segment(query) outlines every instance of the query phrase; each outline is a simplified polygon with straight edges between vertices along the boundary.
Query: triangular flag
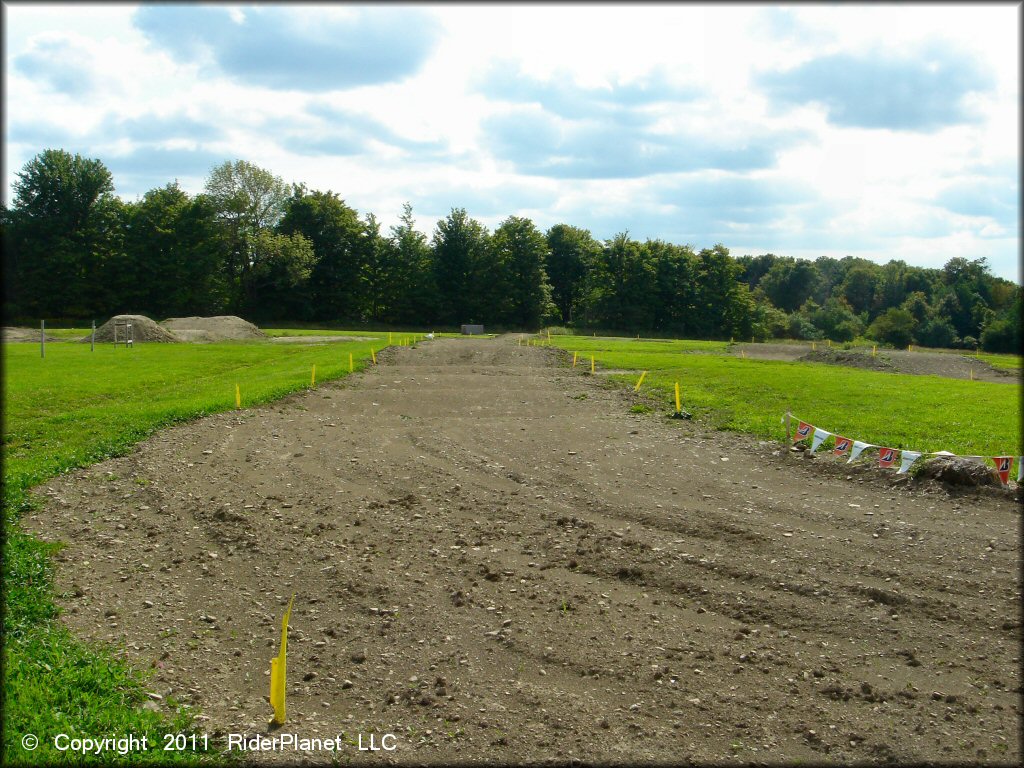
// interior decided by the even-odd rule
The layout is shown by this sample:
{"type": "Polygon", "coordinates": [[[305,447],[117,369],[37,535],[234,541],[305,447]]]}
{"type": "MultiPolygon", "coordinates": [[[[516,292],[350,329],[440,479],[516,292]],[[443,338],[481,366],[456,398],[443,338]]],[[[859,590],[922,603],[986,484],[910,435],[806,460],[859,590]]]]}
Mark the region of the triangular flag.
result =
{"type": "Polygon", "coordinates": [[[821,445],[827,439],[833,435],[831,433],[819,428],[815,428],[814,430],[810,452],[813,454],[821,445]]]}
{"type": "Polygon", "coordinates": [[[812,425],[802,421],[799,421],[793,437],[793,441],[798,442],[807,438],[811,433],[814,428],[812,425]]]}
{"type": "Polygon", "coordinates": [[[1012,463],[1012,456],[1001,456],[999,457],[992,457],[992,459],[995,463],[997,472],[1003,485],[1008,484],[1010,470],[1012,463]]]}
{"type": "Polygon", "coordinates": [[[904,450],[901,453],[901,465],[897,473],[898,474],[906,473],[916,460],[921,456],[921,452],[916,452],[904,450]]]}
{"type": "Polygon", "coordinates": [[[841,455],[850,451],[853,442],[848,438],[836,434],[835,439],[835,446],[833,450],[834,455],[841,455]]]}
{"type": "Polygon", "coordinates": [[[879,450],[879,457],[878,462],[880,467],[884,468],[891,467],[895,462],[897,453],[896,449],[881,447],[879,450]]]}
{"type": "Polygon", "coordinates": [[[864,450],[874,446],[871,444],[860,441],[854,441],[852,448],[850,457],[847,463],[850,463],[857,459],[864,450]]]}

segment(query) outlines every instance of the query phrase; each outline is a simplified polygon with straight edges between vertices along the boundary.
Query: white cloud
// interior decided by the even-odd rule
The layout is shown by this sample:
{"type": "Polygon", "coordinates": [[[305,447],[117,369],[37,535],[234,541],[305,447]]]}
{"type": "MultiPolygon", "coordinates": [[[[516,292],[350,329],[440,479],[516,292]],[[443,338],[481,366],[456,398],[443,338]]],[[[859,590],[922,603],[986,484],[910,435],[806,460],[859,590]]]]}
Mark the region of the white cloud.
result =
{"type": "MultiPolygon", "coordinates": [[[[591,228],[600,238],[628,229],[635,237],[684,237],[700,248],[720,239],[736,253],[765,252],[802,256],[855,255],[936,266],[954,256],[987,256],[998,274],[1018,280],[1019,218],[1019,9],[1013,6],[449,5],[379,8],[340,5],[223,6],[224,35],[257,26],[265,41],[273,38],[266,19],[278,20],[293,50],[322,51],[323,30],[366,29],[385,36],[373,14],[391,13],[389,29],[418,14],[424,29],[404,25],[419,46],[407,57],[381,58],[354,43],[331,66],[377,65],[375,73],[304,76],[301,68],[270,78],[234,37],[235,59],[203,47],[194,57],[175,52],[172,38],[159,45],[139,29],[135,5],[14,5],[5,7],[6,201],[16,174],[35,153],[55,145],[98,157],[114,169],[119,192],[130,199],[177,176],[189,192],[202,189],[204,162],[242,157],[312,188],[333,189],[362,212],[374,211],[386,227],[396,222],[402,201],[411,200],[424,231],[455,205],[492,226],[509,214],[530,215],[540,227],[561,221],[591,228]],[[974,81],[959,80],[964,97],[955,111],[934,98],[918,105],[929,130],[916,130],[911,122],[886,126],[887,113],[859,114],[857,80],[842,104],[773,98],[764,73],[792,71],[813,60],[853,62],[890,74],[905,64],[924,88],[949,86],[965,67],[986,74],[988,90],[971,90],[974,81]],[[559,125],[554,161],[538,151],[539,126],[559,125]],[[518,109],[537,116],[513,133],[505,115],[518,109]],[[761,193],[772,185],[807,194],[796,201],[761,193]],[[547,93],[538,100],[509,99],[509,88],[547,93]],[[502,95],[487,74],[503,67],[507,77],[502,95]],[[708,205],[694,205],[693,190],[706,180],[708,205]],[[950,70],[940,53],[954,50],[964,67],[950,70]],[[73,51],[76,69],[46,67],[73,51]],[[596,178],[561,178],[566,163],[596,178]],[[739,206],[721,196],[729,188],[752,205],[739,206]],[[756,147],[762,154],[735,155],[724,148],[756,147]]],[[[143,13],[152,36],[167,9],[152,4],[143,13]]]]}

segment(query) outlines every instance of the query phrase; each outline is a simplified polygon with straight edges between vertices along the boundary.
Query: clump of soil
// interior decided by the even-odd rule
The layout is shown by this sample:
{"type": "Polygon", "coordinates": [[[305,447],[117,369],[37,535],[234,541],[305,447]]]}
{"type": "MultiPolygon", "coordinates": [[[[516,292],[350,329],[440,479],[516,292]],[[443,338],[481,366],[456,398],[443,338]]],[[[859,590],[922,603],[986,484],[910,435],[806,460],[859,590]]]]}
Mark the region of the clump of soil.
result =
{"type": "Polygon", "coordinates": [[[974,460],[950,456],[937,456],[926,460],[916,475],[920,477],[931,478],[952,486],[964,486],[968,487],[987,486],[999,486],[1001,483],[997,474],[993,468],[974,460]]]}
{"type": "MultiPolygon", "coordinates": [[[[29,342],[40,342],[40,329],[12,327],[2,327],[2,339],[3,343],[29,342]]],[[[45,342],[54,342],[62,340],[47,334],[45,337],[45,342]]]]}
{"type": "MultiPolygon", "coordinates": [[[[115,330],[115,322],[126,320],[132,322],[132,335],[134,343],[147,342],[157,342],[168,343],[179,342],[183,340],[153,320],[143,315],[116,315],[96,329],[95,338],[96,342],[114,342],[115,330]]],[[[91,334],[84,337],[81,341],[86,343],[90,342],[91,334]]],[[[119,341],[124,331],[119,329],[119,341]]]]}
{"type": "Polygon", "coordinates": [[[811,351],[797,359],[801,362],[818,362],[827,364],[890,372],[896,372],[897,368],[889,361],[880,357],[864,353],[846,350],[824,349],[823,350],[811,351]]]}
{"type": "Polygon", "coordinates": [[[257,338],[265,338],[266,334],[255,325],[237,316],[194,317],[169,318],[161,324],[185,341],[199,341],[208,342],[228,340],[241,340],[257,338]]]}

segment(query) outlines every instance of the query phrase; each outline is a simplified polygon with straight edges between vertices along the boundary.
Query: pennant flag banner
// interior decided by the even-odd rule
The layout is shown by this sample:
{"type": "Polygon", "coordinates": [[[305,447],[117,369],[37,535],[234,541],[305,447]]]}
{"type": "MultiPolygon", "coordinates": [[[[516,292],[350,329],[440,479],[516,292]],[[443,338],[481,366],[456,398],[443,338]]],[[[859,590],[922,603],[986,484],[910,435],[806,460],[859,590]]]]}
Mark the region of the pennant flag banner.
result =
{"type": "MultiPolygon", "coordinates": [[[[1003,485],[1008,485],[1015,456],[972,456],[955,454],[945,450],[932,452],[911,451],[885,447],[835,434],[804,421],[796,419],[798,425],[791,437],[794,443],[810,439],[810,453],[814,454],[828,439],[834,438],[835,442],[832,452],[836,457],[848,454],[847,464],[856,461],[866,449],[879,448],[878,465],[883,468],[894,467],[899,459],[899,468],[896,474],[906,474],[918,459],[924,456],[945,456],[984,462],[987,458],[994,462],[997,473],[1003,485]]],[[[1024,456],[1017,456],[1017,485],[1024,484],[1024,456]]],[[[789,432],[789,420],[794,417],[788,410],[783,419],[789,432]]]]}
{"type": "Polygon", "coordinates": [[[991,457],[995,464],[997,472],[1001,481],[1004,485],[1008,484],[1009,477],[1012,461],[1012,456],[1002,456],[998,457],[991,457]]]}
{"type": "Polygon", "coordinates": [[[831,433],[816,427],[814,430],[810,452],[813,454],[821,445],[827,439],[833,435],[831,433]]]}
{"type": "Polygon", "coordinates": [[[891,467],[895,462],[897,453],[895,449],[882,447],[879,451],[879,466],[884,468],[891,467]]]}
{"type": "Polygon", "coordinates": [[[901,453],[901,464],[897,474],[905,474],[913,464],[922,454],[918,452],[903,450],[901,453]]]}
{"type": "Polygon", "coordinates": [[[805,439],[810,436],[814,427],[812,425],[802,421],[799,421],[798,425],[794,434],[793,441],[798,442],[805,439]]]}
{"type": "Polygon", "coordinates": [[[854,441],[849,459],[847,463],[850,463],[856,460],[865,449],[873,447],[871,444],[860,441],[854,441]]]}

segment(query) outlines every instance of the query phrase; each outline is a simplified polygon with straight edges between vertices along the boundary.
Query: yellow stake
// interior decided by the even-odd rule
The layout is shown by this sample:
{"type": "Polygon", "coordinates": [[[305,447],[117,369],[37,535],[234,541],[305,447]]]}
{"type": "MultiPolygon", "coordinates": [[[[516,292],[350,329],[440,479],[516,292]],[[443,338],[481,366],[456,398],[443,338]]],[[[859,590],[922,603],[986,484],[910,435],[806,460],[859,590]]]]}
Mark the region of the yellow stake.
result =
{"type": "Polygon", "coordinates": [[[315,387],[315,368],[316,370],[315,363],[312,367],[311,382],[311,387],[315,387]]]}
{"type": "Polygon", "coordinates": [[[816,342],[812,341],[812,351],[816,351],[816,342]]]}
{"type": "Polygon", "coordinates": [[[643,371],[634,388],[634,390],[636,393],[639,389],[646,375],[647,371],[643,371]]]}
{"type": "Polygon", "coordinates": [[[914,345],[910,344],[907,349],[908,351],[912,351],[913,346],[914,345]]]}
{"type": "Polygon", "coordinates": [[[349,353],[349,370],[350,374],[353,373],[354,369],[354,364],[353,357],[352,353],[349,353]]]}
{"type": "Polygon", "coordinates": [[[595,361],[594,356],[591,356],[591,374],[595,374],[595,361]]]}
{"type": "Polygon", "coordinates": [[[550,342],[551,336],[551,334],[549,328],[547,331],[547,338],[550,342]]]}
{"type": "Polygon", "coordinates": [[[741,358],[745,359],[745,351],[743,350],[741,350],[741,358]]]}
{"type": "Polygon", "coordinates": [[[577,352],[573,352],[573,367],[576,367],[577,361],[577,352]]]}
{"type": "Polygon", "coordinates": [[[676,412],[677,414],[681,413],[680,391],[678,382],[675,382],[675,398],[676,412]]]}
{"type": "Polygon", "coordinates": [[[270,702],[274,710],[273,722],[283,726],[286,721],[286,707],[285,703],[286,687],[286,672],[287,630],[294,597],[294,593],[283,617],[280,649],[278,656],[271,660],[270,702]]]}
{"type": "Polygon", "coordinates": [[[872,357],[875,357],[876,355],[876,345],[873,345],[872,350],[872,357]]]}
{"type": "Polygon", "coordinates": [[[389,332],[389,347],[392,343],[392,332],[389,332]]]}
{"type": "Polygon", "coordinates": [[[373,364],[376,365],[377,361],[376,360],[375,352],[372,347],[371,350],[371,356],[373,364]]]}
{"type": "Polygon", "coordinates": [[[240,390],[239,385],[236,383],[235,401],[236,409],[240,409],[241,405],[240,390]]]}
{"type": "Polygon", "coordinates": [[[970,370],[970,380],[974,381],[973,369],[972,367],[970,370]]]}
{"type": "Polygon", "coordinates": [[[831,341],[829,338],[827,341],[827,345],[830,349],[831,347],[831,341]]]}

